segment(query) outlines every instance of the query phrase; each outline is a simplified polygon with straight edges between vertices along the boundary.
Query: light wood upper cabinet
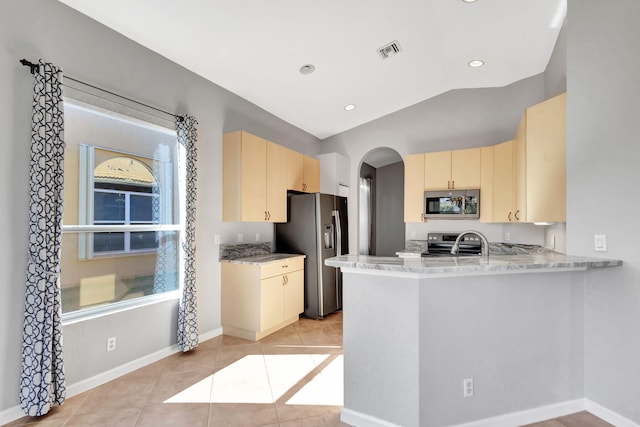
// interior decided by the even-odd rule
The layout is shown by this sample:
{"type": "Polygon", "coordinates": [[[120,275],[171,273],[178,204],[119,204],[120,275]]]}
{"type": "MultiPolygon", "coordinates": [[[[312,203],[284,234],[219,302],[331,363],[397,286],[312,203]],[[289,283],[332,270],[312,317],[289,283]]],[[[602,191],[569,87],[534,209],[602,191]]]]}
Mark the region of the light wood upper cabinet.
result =
{"type": "Polygon", "coordinates": [[[492,213],[490,220],[484,215],[481,220],[489,222],[565,222],[566,190],[565,178],[566,164],[566,94],[562,94],[527,109],[522,118],[514,140],[494,146],[493,165],[493,176],[492,213]]]}
{"type": "Polygon", "coordinates": [[[223,134],[223,222],[287,222],[287,189],[309,192],[320,192],[320,160],[302,154],[244,131],[223,134]]]}
{"type": "MultiPolygon", "coordinates": [[[[526,204],[521,207],[523,220],[527,222],[564,222],[566,217],[566,92],[527,109],[524,145],[526,163],[524,175],[525,179],[526,204]]],[[[521,182],[518,188],[523,188],[521,182]]]]}
{"type": "Polygon", "coordinates": [[[286,158],[283,148],[264,139],[243,131],[239,131],[223,135],[223,221],[234,222],[286,222],[286,158]]]}
{"type": "Polygon", "coordinates": [[[481,180],[481,148],[473,148],[469,149],[456,150],[452,151],[451,164],[451,171],[452,189],[476,189],[480,188],[481,180]]]}
{"type": "Polygon", "coordinates": [[[318,159],[304,155],[293,150],[287,149],[287,156],[288,161],[287,170],[287,188],[296,191],[312,193],[320,191],[320,163],[318,159]]]}
{"type": "Polygon", "coordinates": [[[481,202],[481,212],[484,207],[483,203],[487,203],[491,205],[492,215],[483,217],[483,221],[488,222],[508,222],[513,220],[514,206],[514,148],[515,142],[512,140],[493,146],[493,177],[492,200],[484,197],[481,202]]]}
{"type": "Polygon", "coordinates": [[[424,157],[424,186],[423,190],[430,190],[451,189],[451,151],[444,151],[440,152],[425,153],[424,157]]]}
{"type": "Polygon", "coordinates": [[[271,222],[287,222],[287,195],[286,191],[287,169],[287,152],[286,148],[277,144],[267,141],[267,148],[266,153],[267,157],[266,180],[266,200],[267,220],[271,222]]]}
{"type": "Polygon", "coordinates": [[[423,208],[425,172],[425,154],[414,154],[405,156],[404,165],[405,170],[404,189],[404,220],[406,223],[413,222],[423,222],[423,208]]]}
{"type": "Polygon", "coordinates": [[[287,188],[293,190],[299,191],[303,191],[304,176],[303,171],[303,154],[287,148],[287,188]]]}
{"type": "Polygon", "coordinates": [[[320,192],[320,161],[313,157],[307,156],[303,156],[303,175],[304,179],[303,186],[303,191],[310,193],[320,192]]]}
{"type": "Polygon", "coordinates": [[[425,178],[424,182],[425,190],[468,189],[475,189],[480,188],[481,180],[481,148],[468,149],[428,153],[425,154],[425,178]]]}
{"type": "Polygon", "coordinates": [[[493,184],[494,162],[494,146],[481,147],[481,172],[480,195],[480,216],[479,220],[482,222],[491,222],[493,219],[493,184]]]}

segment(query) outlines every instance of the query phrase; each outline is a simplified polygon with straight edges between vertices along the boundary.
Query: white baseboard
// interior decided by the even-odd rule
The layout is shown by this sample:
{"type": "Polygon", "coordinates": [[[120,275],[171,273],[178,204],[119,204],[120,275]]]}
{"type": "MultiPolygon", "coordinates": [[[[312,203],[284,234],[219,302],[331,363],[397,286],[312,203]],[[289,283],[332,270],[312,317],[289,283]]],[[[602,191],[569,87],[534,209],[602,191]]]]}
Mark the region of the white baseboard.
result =
{"type": "MultiPolygon", "coordinates": [[[[640,427],[640,425],[586,398],[573,400],[498,416],[456,425],[452,427],[512,427],[524,425],[559,417],[586,410],[592,414],[617,427],[640,427]]],[[[341,414],[341,421],[352,426],[363,427],[397,427],[393,423],[365,414],[345,408],[343,408],[341,414]]]]}
{"type": "Polygon", "coordinates": [[[355,411],[345,408],[341,409],[341,415],[340,420],[344,423],[348,424],[352,426],[363,427],[400,427],[397,425],[389,422],[366,414],[355,411]]]}
{"type": "Polygon", "coordinates": [[[18,419],[25,416],[25,415],[20,406],[15,406],[0,412],[0,425],[3,425],[9,423],[18,419]]]}
{"type": "Polygon", "coordinates": [[[640,425],[610,410],[588,399],[584,399],[586,403],[586,410],[592,414],[600,418],[617,427],[640,427],[640,425]]]}
{"type": "Polygon", "coordinates": [[[554,418],[585,410],[585,399],[577,399],[573,400],[545,406],[507,414],[497,416],[457,425],[454,427],[511,427],[524,425],[554,418]]]}
{"type": "MultiPolygon", "coordinates": [[[[171,346],[101,373],[95,376],[67,386],[66,391],[67,398],[77,395],[83,392],[96,387],[135,370],[153,363],[180,351],[176,344],[171,346]]],[[[25,416],[20,406],[16,406],[0,412],[0,426],[13,421],[25,416]]],[[[222,334],[222,328],[218,328],[200,335],[198,341],[203,342],[216,337],[222,334]]]]}

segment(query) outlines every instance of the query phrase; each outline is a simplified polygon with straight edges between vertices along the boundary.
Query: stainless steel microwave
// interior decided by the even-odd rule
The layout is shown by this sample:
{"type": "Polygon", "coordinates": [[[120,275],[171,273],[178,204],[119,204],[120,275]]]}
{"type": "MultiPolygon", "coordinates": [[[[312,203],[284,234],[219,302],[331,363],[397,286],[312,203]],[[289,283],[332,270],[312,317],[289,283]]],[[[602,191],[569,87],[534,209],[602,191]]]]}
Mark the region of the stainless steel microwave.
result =
{"type": "Polygon", "coordinates": [[[424,208],[423,219],[478,219],[480,210],[479,201],[480,190],[476,189],[470,190],[458,190],[424,191],[424,208]]]}

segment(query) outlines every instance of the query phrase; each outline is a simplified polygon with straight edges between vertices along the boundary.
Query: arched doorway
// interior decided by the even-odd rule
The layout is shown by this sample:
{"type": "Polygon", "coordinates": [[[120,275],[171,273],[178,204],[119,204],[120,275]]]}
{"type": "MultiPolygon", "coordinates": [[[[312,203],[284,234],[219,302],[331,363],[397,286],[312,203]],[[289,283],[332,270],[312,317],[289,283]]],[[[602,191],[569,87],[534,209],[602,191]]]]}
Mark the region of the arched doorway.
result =
{"type": "Polygon", "coordinates": [[[359,237],[358,253],[382,256],[395,256],[397,251],[404,249],[405,245],[404,202],[404,164],[402,158],[395,150],[385,147],[380,147],[371,151],[364,156],[361,163],[359,173],[359,205],[358,209],[359,237]]]}

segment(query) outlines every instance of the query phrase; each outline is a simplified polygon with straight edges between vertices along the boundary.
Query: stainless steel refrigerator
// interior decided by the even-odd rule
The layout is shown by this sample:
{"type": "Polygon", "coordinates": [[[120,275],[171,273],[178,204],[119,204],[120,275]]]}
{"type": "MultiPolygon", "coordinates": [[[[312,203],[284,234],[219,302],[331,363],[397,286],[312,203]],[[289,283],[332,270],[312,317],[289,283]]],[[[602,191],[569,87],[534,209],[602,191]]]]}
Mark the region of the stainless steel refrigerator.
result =
{"type": "Polygon", "coordinates": [[[304,316],[313,319],[320,319],[329,314],[342,308],[342,274],[338,268],[324,265],[325,259],[335,256],[348,253],[347,201],[345,197],[316,193],[305,194],[288,193],[288,223],[275,223],[275,251],[282,253],[302,253],[306,255],[304,268],[305,296],[304,316]]]}

